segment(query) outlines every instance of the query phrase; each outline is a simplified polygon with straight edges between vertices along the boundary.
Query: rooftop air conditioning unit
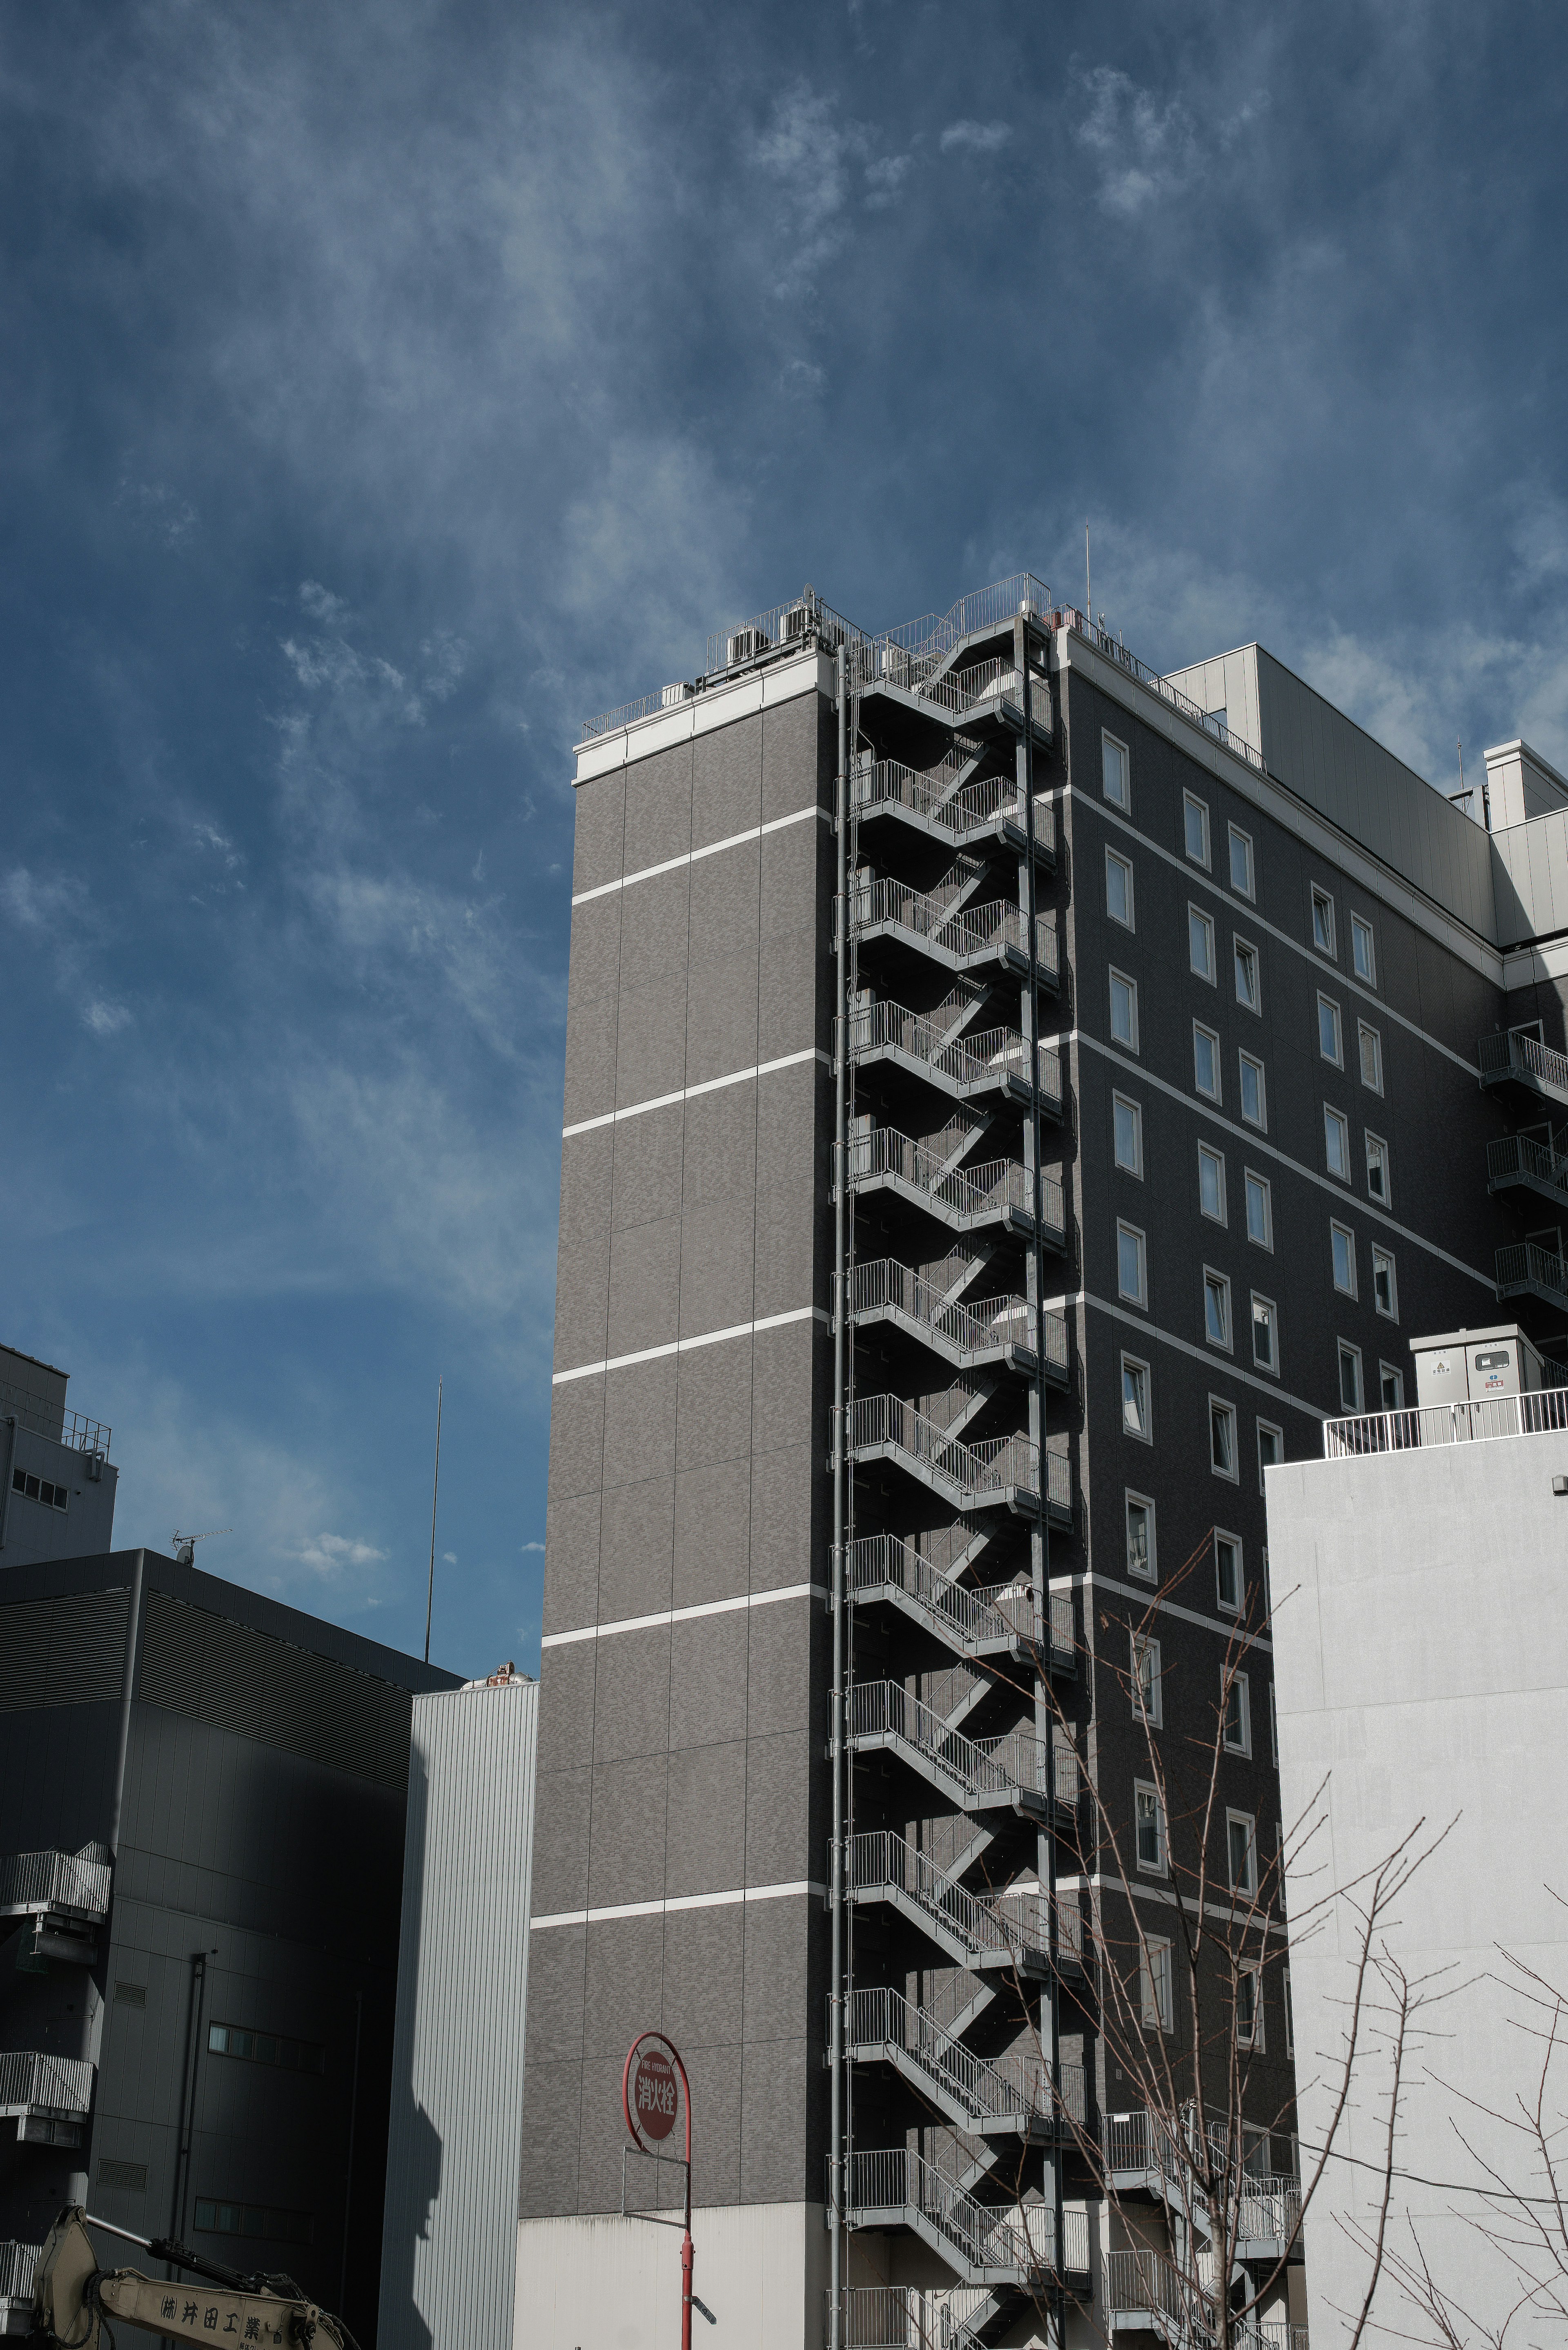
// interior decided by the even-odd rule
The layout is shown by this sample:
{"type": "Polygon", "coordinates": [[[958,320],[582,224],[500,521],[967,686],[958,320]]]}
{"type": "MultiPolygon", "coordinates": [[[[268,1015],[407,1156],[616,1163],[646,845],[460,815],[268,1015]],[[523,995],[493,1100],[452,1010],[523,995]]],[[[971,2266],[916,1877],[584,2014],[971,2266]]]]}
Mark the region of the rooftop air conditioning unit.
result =
{"type": "Polygon", "coordinates": [[[803,642],[810,633],[815,618],[813,610],[803,603],[788,608],[784,615],[781,630],[781,640],[786,644],[803,642]]]}
{"type": "Polygon", "coordinates": [[[753,626],[738,629],[729,636],[727,649],[727,664],[732,666],[746,661],[770,649],[771,640],[763,629],[753,626]]]}

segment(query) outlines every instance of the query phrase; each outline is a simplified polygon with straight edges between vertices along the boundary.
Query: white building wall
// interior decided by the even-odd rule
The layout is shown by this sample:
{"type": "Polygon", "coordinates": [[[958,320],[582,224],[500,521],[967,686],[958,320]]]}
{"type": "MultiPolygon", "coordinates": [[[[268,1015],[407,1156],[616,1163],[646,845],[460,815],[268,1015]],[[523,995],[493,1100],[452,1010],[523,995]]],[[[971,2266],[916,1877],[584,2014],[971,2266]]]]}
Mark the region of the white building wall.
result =
{"type": "MultiPolygon", "coordinates": [[[[1520,2026],[1529,2011],[1500,1956],[1500,1945],[1555,1986],[1568,1987],[1568,1498],[1552,1494],[1552,1476],[1568,1474],[1568,1432],[1271,1468],[1267,1482],[1278,1730],[1285,1825],[1321,1811],[1326,1823],[1289,1870],[1293,1996],[1304,2178],[1324,2137],[1355,1986],[1358,1893],[1319,1909],[1331,1889],[1352,1887],[1408,1835],[1418,1847],[1449,1832],[1399,1898],[1385,1939],[1391,1956],[1432,2000],[1407,2054],[1388,2244],[1396,2263],[1427,2256],[1442,2288],[1490,2329],[1520,2294],[1519,2261],[1497,2256],[1459,2213],[1483,2210],[1469,2195],[1488,2160],[1531,2194],[1544,2191],[1526,2144],[1483,2112],[1533,2094],[1541,2050],[1520,2026]]],[[[1382,1985],[1350,2106],[1305,2233],[1312,2350],[1345,2343],[1366,2292],[1386,2146],[1389,2067],[1382,1985]]],[[[1365,2343],[1426,2338],[1395,2275],[1384,2275],[1365,2343]]],[[[1521,2319],[1520,2340],[1560,2342],[1565,2331],[1521,2319]]],[[[1553,2110],[1568,2105],[1568,2059],[1553,2110]]]]}

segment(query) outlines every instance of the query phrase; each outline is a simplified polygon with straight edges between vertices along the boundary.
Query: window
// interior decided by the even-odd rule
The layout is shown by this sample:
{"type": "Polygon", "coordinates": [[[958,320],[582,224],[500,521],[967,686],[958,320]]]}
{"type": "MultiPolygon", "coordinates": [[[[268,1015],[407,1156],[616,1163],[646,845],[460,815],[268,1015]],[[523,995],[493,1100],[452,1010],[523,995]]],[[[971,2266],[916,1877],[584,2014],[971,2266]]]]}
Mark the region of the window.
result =
{"type": "Polygon", "coordinates": [[[1336,956],[1335,939],[1334,909],[1332,896],[1314,885],[1312,891],[1312,942],[1315,949],[1332,958],[1336,956]]]}
{"type": "Polygon", "coordinates": [[[1225,1401],[1211,1397],[1210,1400],[1211,1468],[1215,1473],[1233,1481],[1237,1479],[1236,1418],[1234,1408],[1225,1401]]]}
{"type": "Polygon", "coordinates": [[[1216,1102],[1221,1099],[1220,1059],[1220,1041],[1217,1035],[1195,1022],[1193,1026],[1195,1086],[1200,1094],[1216,1102]]]}
{"type": "Polygon", "coordinates": [[[1226,1222],[1225,1164],[1222,1154],[1206,1144],[1198,1145],[1200,1213],[1222,1224],[1226,1222]]]}
{"type": "Polygon", "coordinates": [[[1158,1639],[1135,1631],[1130,1634],[1131,1647],[1130,1696],[1133,1718],[1154,1728],[1162,1727],[1161,1700],[1160,1645],[1158,1639]]]}
{"type": "Polygon", "coordinates": [[[1354,1297],[1357,1293],[1355,1245],[1354,1233],[1347,1226],[1331,1222],[1331,1241],[1334,1286],[1340,1293],[1354,1297]]]}
{"type": "Polygon", "coordinates": [[[1365,1136],[1367,1191],[1370,1196],[1386,1207],[1391,1204],[1391,1190],[1387,1145],[1367,1131],[1365,1136]]]}
{"type": "Polygon", "coordinates": [[[1347,1342],[1339,1341],[1338,1351],[1340,1397],[1343,1409],[1348,1413],[1359,1413],[1362,1408],[1362,1371],[1360,1350],[1347,1342]]]}
{"type": "Polygon", "coordinates": [[[1125,812],[1130,809],[1129,756],[1127,746],[1107,733],[1102,733],[1102,774],[1104,796],[1125,812]]]}
{"type": "Polygon", "coordinates": [[[1252,1354],[1254,1364],[1274,1374],[1279,1370],[1276,1308],[1273,1302],[1253,1292],[1251,1298],[1252,1354]]]}
{"type": "Polygon", "coordinates": [[[44,1505],[64,1512],[68,1509],[68,1489],[18,1467],[13,1471],[12,1482],[13,1492],[38,1501],[44,1505]]]}
{"type": "Polygon", "coordinates": [[[1235,1893],[1253,1898],[1257,1891],[1257,1867],[1255,1824],[1252,1816],[1238,1812],[1227,1811],[1227,1845],[1231,1890],[1235,1893]]]}
{"type": "Polygon", "coordinates": [[[1214,984],[1216,978],[1214,925],[1210,917],[1199,909],[1189,904],[1189,967],[1194,973],[1214,984]]]}
{"type": "Polygon", "coordinates": [[[1241,1544],[1236,1536],[1216,1533],[1216,1581],[1218,1605],[1224,1612],[1240,1613],[1242,1605],[1244,1586],[1244,1573],[1241,1544]]]}
{"type": "Polygon", "coordinates": [[[1317,998],[1319,1044],[1321,1056],[1337,1067],[1343,1066],[1342,1029],[1340,1009],[1334,1001],[1320,993],[1317,998]]]}
{"type": "MultiPolygon", "coordinates": [[[[1263,2048],[1262,2007],[1261,1989],[1261,1970],[1256,1963],[1241,1962],[1238,1967],[1236,1981],[1236,2031],[1240,2043],[1257,2049],[1263,2048]]],[[[1268,2134],[1248,2131],[1249,2147],[1243,2160],[1248,2166],[1261,2158],[1266,2167],[1268,2157],[1268,2134]],[[1260,2150],[1254,2140],[1261,2136],[1263,2142],[1260,2150]]],[[[1264,2172],[1253,2172],[1253,2176],[1263,2176],[1264,2172]]]]}
{"type": "Polygon", "coordinates": [[[1247,1236],[1252,1243],[1272,1251],[1272,1191],[1269,1180],[1248,1169],[1245,1173],[1246,1220],[1247,1236]]]}
{"type": "Polygon", "coordinates": [[[1166,1827],[1158,1790],[1151,1784],[1135,1782],[1136,1850],[1137,1866],[1140,1870],[1164,1875],[1167,1867],[1166,1827]]]}
{"type": "Polygon", "coordinates": [[[1168,1939],[1144,1935],[1140,1953],[1140,1972],[1143,2022],[1170,2033],[1174,2029],[1172,1946],[1168,1939]]]}
{"type": "Polygon", "coordinates": [[[1356,976],[1370,985],[1376,985],[1376,965],[1374,934],[1371,925],[1361,917],[1353,913],[1352,918],[1353,964],[1356,976]]]}
{"type": "Polygon", "coordinates": [[[1143,1172],[1141,1107],[1137,1102],[1117,1093],[1113,1097],[1114,1152],[1116,1166],[1140,1178],[1143,1172]]]}
{"type": "Polygon", "coordinates": [[[262,2240],[276,2243],[311,2243],[314,2233],[314,2220],[311,2214],[257,2204],[223,2201],[198,2197],[195,2202],[195,2227],[198,2231],[262,2240]]]}
{"type": "Polygon", "coordinates": [[[1150,1500],[1128,1491],[1126,1497],[1127,1553],[1128,1573],[1138,1579],[1155,1582],[1158,1575],[1155,1503],[1150,1500]]]}
{"type": "Polygon", "coordinates": [[[1384,1362],[1379,1365],[1379,1389],[1381,1409],[1386,1411],[1401,1411],[1404,1408],[1403,1375],[1399,1369],[1384,1362]]]}
{"type": "Polygon", "coordinates": [[[1330,1173],[1347,1182],[1350,1179],[1349,1131],[1347,1119],[1341,1113],[1325,1103],[1324,1107],[1324,1142],[1326,1165],[1330,1173]]]}
{"type": "Polygon", "coordinates": [[[1266,1494],[1266,1468],[1283,1461],[1283,1431],[1276,1426],[1259,1419],[1257,1429],[1260,1492],[1266,1494]]]}
{"type": "Polygon", "coordinates": [[[211,2053],[290,2070],[321,2074],[325,2069],[325,2048],[318,2044],[214,2022],[209,2025],[208,2049],[211,2053]]]}
{"type": "Polygon", "coordinates": [[[1231,885],[1234,891],[1251,900],[1254,894],[1254,879],[1252,845],[1251,837],[1232,824],[1229,828],[1231,885]]]}
{"type": "Polygon", "coordinates": [[[1397,1300],[1395,1259],[1386,1250],[1373,1246],[1372,1257],[1374,1302],[1376,1311],[1391,1319],[1397,1320],[1397,1300]]]}
{"type": "Polygon", "coordinates": [[[1240,1100],[1241,1119],[1263,1130],[1267,1128],[1265,1074],[1262,1061],[1243,1052],[1240,1055],[1240,1100]]]}
{"type": "Polygon", "coordinates": [[[1362,1084],[1381,1096],[1383,1090],[1383,1080],[1380,1035],[1376,1030],[1366,1023],[1358,1023],[1359,1064],[1362,1084]]]}
{"type": "Polygon", "coordinates": [[[1129,860],[1107,847],[1106,858],[1106,909],[1110,918],[1131,930],[1135,927],[1133,868],[1129,860]]]}
{"type": "Polygon", "coordinates": [[[1292,2002],[1290,1973],[1288,1968],[1282,1970],[1282,1991],[1284,2028],[1285,2052],[1288,2057],[1293,2058],[1293,2015],[1292,2002]]]}
{"type": "Polygon", "coordinates": [[[1136,981],[1112,968],[1109,976],[1110,1029],[1113,1040],[1136,1053],[1138,1049],[1137,993],[1136,981]]]}
{"type": "Polygon", "coordinates": [[[1147,1263],[1144,1233],[1127,1223],[1117,1222],[1117,1264],[1118,1290],[1121,1296],[1141,1306],[1147,1305],[1147,1263]]]}
{"type": "Polygon", "coordinates": [[[1227,1751],[1248,1756],[1251,1753],[1251,1732],[1250,1688],[1248,1676],[1238,1672],[1231,1675],[1228,1688],[1222,1687],[1223,1711],[1223,1742],[1227,1751]]]}
{"type": "Polygon", "coordinates": [[[1232,940],[1236,1000],[1243,1007],[1256,1013],[1261,1012],[1261,983],[1259,956],[1255,947],[1239,937],[1232,940]]]}
{"type": "Polygon", "coordinates": [[[1208,1342],[1229,1351],[1231,1346],[1231,1286],[1228,1278],[1220,1274],[1206,1268],[1204,1274],[1204,1302],[1205,1333],[1208,1342]]]}
{"type": "Polygon", "coordinates": [[[1150,1419],[1149,1371],[1147,1364],[1125,1355],[1122,1358],[1123,1432],[1151,1441],[1150,1419]]]}
{"type": "Polygon", "coordinates": [[[1188,858],[1207,868],[1210,863],[1209,814],[1206,804],[1190,793],[1184,793],[1184,845],[1188,858]]]}

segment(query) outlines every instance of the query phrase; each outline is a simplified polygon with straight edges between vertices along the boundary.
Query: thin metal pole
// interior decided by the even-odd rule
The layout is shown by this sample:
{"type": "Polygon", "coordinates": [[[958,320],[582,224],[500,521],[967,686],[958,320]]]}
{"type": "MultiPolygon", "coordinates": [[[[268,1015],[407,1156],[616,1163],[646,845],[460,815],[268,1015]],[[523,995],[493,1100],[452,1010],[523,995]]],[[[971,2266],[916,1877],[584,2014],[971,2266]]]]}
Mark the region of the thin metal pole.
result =
{"type": "Polygon", "coordinates": [[[836,786],[836,867],[837,1029],[835,1062],[837,1178],[835,1201],[834,1435],[833,1549],[831,1566],[833,1620],[833,1679],[831,1703],[832,1789],[830,2068],[830,2296],[829,2350],[842,2350],[844,2051],[844,1921],[845,1887],[844,1792],[846,1715],[844,1684],[846,1581],[845,1565],[846,1446],[846,1365],[847,1285],[846,1237],[849,1167],[846,1073],[848,1014],[847,963],[850,910],[848,884],[848,749],[846,650],[841,641],[836,654],[837,773],[836,786]]]}
{"type": "Polygon", "coordinates": [[[1091,582],[1089,522],[1085,519],[1085,618],[1092,629],[1093,623],[1092,587],[1091,582]]]}
{"type": "Polygon", "coordinates": [[[343,2229],[343,2244],[337,2307],[340,2314],[346,2311],[348,2255],[352,2216],[353,2173],[362,2032],[363,1991],[357,1989],[355,1994],[356,2019],[346,2165],[345,2204],[343,2229]]]}
{"type": "Polygon", "coordinates": [[[111,1860],[117,1864],[119,1856],[128,1762],[133,1688],[145,1578],[145,1549],[138,1549],[130,1594],[123,1663],[116,1767],[112,1794],[108,1842],[111,1860]]]}
{"type": "Polygon", "coordinates": [[[442,1396],[442,1379],[438,1374],[438,1410],[437,1419],[429,1578],[427,1592],[427,1617],[424,1645],[424,1662],[429,1664],[433,1597],[433,1574],[435,1560],[437,1503],[439,1495],[439,1467],[441,1442],[442,1396]]]}

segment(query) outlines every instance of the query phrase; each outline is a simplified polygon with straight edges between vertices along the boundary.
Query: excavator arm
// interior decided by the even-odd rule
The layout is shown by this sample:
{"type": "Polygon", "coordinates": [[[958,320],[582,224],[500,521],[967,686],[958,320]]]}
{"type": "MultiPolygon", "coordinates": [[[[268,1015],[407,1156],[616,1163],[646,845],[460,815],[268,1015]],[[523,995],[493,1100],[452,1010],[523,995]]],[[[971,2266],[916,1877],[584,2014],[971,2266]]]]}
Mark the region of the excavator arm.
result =
{"type": "Polygon", "coordinates": [[[322,2350],[357,2350],[347,2326],[296,2293],[276,2290],[292,2280],[246,2275],[207,2260],[170,2241],[128,2238],[156,2256],[196,2272],[196,2281],[161,2281],[129,2268],[108,2271],[99,2268],[82,2206],[69,2206],[61,2212],[42,2249],[35,2272],[35,2327],[52,2350],[99,2350],[104,2331],[117,2320],[180,2343],[234,2345],[235,2350],[304,2350],[319,2341],[322,2350]]]}

